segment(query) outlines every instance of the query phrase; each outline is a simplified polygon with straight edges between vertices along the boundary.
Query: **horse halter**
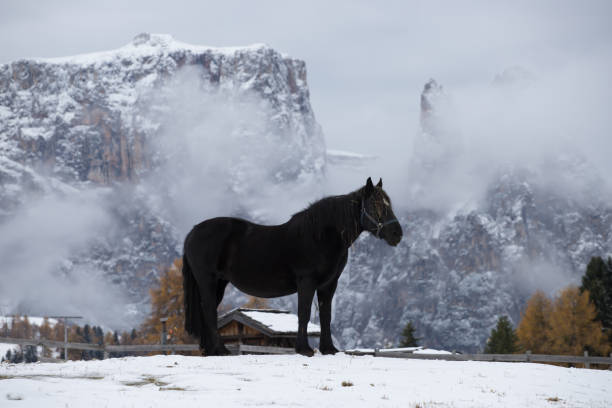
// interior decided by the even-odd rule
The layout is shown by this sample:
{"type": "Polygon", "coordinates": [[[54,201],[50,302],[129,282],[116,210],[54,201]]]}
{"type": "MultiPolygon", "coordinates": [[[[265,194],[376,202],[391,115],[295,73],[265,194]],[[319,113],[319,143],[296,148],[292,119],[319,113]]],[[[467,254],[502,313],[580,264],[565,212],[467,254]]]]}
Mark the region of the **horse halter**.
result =
{"type": "Polygon", "coordinates": [[[366,200],[362,199],[361,204],[361,212],[360,223],[363,228],[370,232],[374,232],[369,230],[365,227],[363,222],[364,216],[373,223],[376,227],[376,237],[380,239],[379,235],[382,230],[386,225],[394,223],[399,223],[399,221],[395,218],[384,222],[380,222],[380,221],[376,219],[367,212],[365,208],[365,201],[366,200]]]}

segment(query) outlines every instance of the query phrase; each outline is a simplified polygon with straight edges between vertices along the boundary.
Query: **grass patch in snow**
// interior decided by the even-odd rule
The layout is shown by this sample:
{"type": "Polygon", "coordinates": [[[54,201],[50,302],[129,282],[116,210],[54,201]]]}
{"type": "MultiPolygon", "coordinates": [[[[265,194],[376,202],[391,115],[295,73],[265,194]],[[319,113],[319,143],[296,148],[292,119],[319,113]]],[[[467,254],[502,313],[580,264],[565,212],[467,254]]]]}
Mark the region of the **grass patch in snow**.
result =
{"type": "Polygon", "coordinates": [[[561,400],[561,399],[555,396],[556,397],[551,397],[547,398],[547,401],[552,402],[560,402],[561,400]]]}
{"type": "Polygon", "coordinates": [[[161,387],[160,386],[159,391],[188,391],[184,388],[182,387],[178,387],[175,386],[171,387],[161,387]]]}
{"type": "Polygon", "coordinates": [[[126,381],[122,382],[124,385],[129,386],[139,387],[144,385],[153,384],[159,387],[163,387],[168,385],[168,383],[161,381],[155,377],[153,376],[148,375],[146,376],[142,376],[142,379],[138,381],[126,381]]]}
{"type": "Polygon", "coordinates": [[[354,385],[351,381],[342,381],[341,385],[344,387],[350,387],[354,385]]]}
{"type": "Polygon", "coordinates": [[[23,400],[23,396],[19,394],[11,393],[7,393],[6,395],[6,399],[11,400],[15,400],[15,401],[19,400],[23,400]]]}
{"type": "Polygon", "coordinates": [[[104,379],[104,376],[67,376],[63,375],[41,374],[29,374],[27,375],[18,375],[4,376],[0,376],[0,380],[15,379],[31,379],[46,378],[69,379],[79,379],[96,380],[100,380],[104,379]]]}

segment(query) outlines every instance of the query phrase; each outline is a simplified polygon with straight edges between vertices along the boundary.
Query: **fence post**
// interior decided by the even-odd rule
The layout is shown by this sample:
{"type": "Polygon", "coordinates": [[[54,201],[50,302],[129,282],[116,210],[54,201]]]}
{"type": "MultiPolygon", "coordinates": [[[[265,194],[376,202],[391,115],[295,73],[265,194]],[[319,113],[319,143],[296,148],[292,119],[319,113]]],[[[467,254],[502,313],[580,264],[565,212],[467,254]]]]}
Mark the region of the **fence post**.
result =
{"type": "MultiPolygon", "coordinates": [[[[586,363],[585,361],[584,367],[587,369],[591,368],[590,367],[590,363],[587,361],[586,363]]],[[[584,350],[584,357],[588,357],[589,355],[588,350],[584,350]]]]}
{"type": "MultiPolygon", "coordinates": [[[[609,370],[612,370],[612,364],[609,365],[609,370]]],[[[612,359],[612,351],[610,354],[610,358],[612,359]]]]}
{"type": "Polygon", "coordinates": [[[530,362],[530,360],[531,350],[527,350],[526,353],[526,362],[530,362]]]}
{"type": "Polygon", "coordinates": [[[379,352],[379,348],[375,348],[374,351],[374,352],[373,356],[376,357],[378,356],[379,352]]]}
{"type": "Polygon", "coordinates": [[[68,341],[67,330],[67,322],[64,318],[64,361],[68,361],[67,346],[68,341]]]}
{"type": "MultiPolygon", "coordinates": [[[[160,342],[162,346],[166,344],[167,334],[166,327],[166,323],[168,319],[167,317],[160,318],[160,320],[162,324],[162,329],[160,342]]],[[[163,351],[163,355],[167,355],[166,351],[163,351]]]]}

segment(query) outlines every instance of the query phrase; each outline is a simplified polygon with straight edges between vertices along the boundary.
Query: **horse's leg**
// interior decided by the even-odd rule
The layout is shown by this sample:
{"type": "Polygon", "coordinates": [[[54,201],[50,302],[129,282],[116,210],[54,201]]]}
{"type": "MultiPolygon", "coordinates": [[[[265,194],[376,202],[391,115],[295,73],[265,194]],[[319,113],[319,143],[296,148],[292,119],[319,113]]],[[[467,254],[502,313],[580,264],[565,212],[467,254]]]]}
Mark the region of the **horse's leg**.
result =
{"type": "Polygon", "coordinates": [[[307,334],[307,326],[310,319],[311,309],[313,297],[314,297],[315,287],[314,282],[304,279],[298,283],[298,331],[296,341],[296,352],[303,355],[310,357],[314,355],[313,349],[309,346],[307,334]]]}
{"type": "Polygon", "coordinates": [[[228,285],[229,281],[221,279],[217,279],[216,298],[216,303],[217,309],[223,299],[225,290],[227,285],[228,285]]]}
{"type": "Polygon", "coordinates": [[[332,301],[337,285],[337,280],[334,280],[332,283],[322,288],[317,289],[317,297],[319,308],[319,312],[321,327],[320,343],[319,348],[322,354],[334,354],[338,352],[333,343],[331,335],[331,315],[332,301]]]}
{"type": "Polygon", "coordinates": [[[206,355],[226,355],[230,353],[220,340],[217,327],[217,318],[218,280],[213,274],[202,277],[198,283],[200,287],[200,292],[202,295],[202,309],[204,321],[204,334],[200,341],[200,347],[204,348],[206,355]]]}

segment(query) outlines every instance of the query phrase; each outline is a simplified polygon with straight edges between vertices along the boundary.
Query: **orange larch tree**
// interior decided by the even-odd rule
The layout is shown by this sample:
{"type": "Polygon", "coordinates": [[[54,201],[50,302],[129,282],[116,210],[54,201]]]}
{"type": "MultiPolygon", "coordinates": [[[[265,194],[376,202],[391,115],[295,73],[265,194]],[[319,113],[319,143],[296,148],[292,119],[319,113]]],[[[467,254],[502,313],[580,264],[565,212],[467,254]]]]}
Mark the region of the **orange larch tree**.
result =
{"type": "Polygon", "coordinates": [[[550,341],[550,351],[555,354],[581,355],[586,350],[593,354],[605,355],[608,351],[607,339],[604,335],[601,322],[595,320],[598,312],[589,297],[589,293],[586,289],[581,293],[577,286],[569,286],[561,291],[555,302],[550,318],[550,325],[548,329],[548,337],[550,341]]]}
{"type": "Polygon", "coordinates": [[[522,314],[521,320],[516,331],[518,338],[520,348],[522,352],[529,350],[533,353],[538,354],[544,354],[549,351],[550,341],[549,337],[550,317],[552,310],[552,301],[541,291],[537,291],[529,299],[525,310],[522,314]]]}

